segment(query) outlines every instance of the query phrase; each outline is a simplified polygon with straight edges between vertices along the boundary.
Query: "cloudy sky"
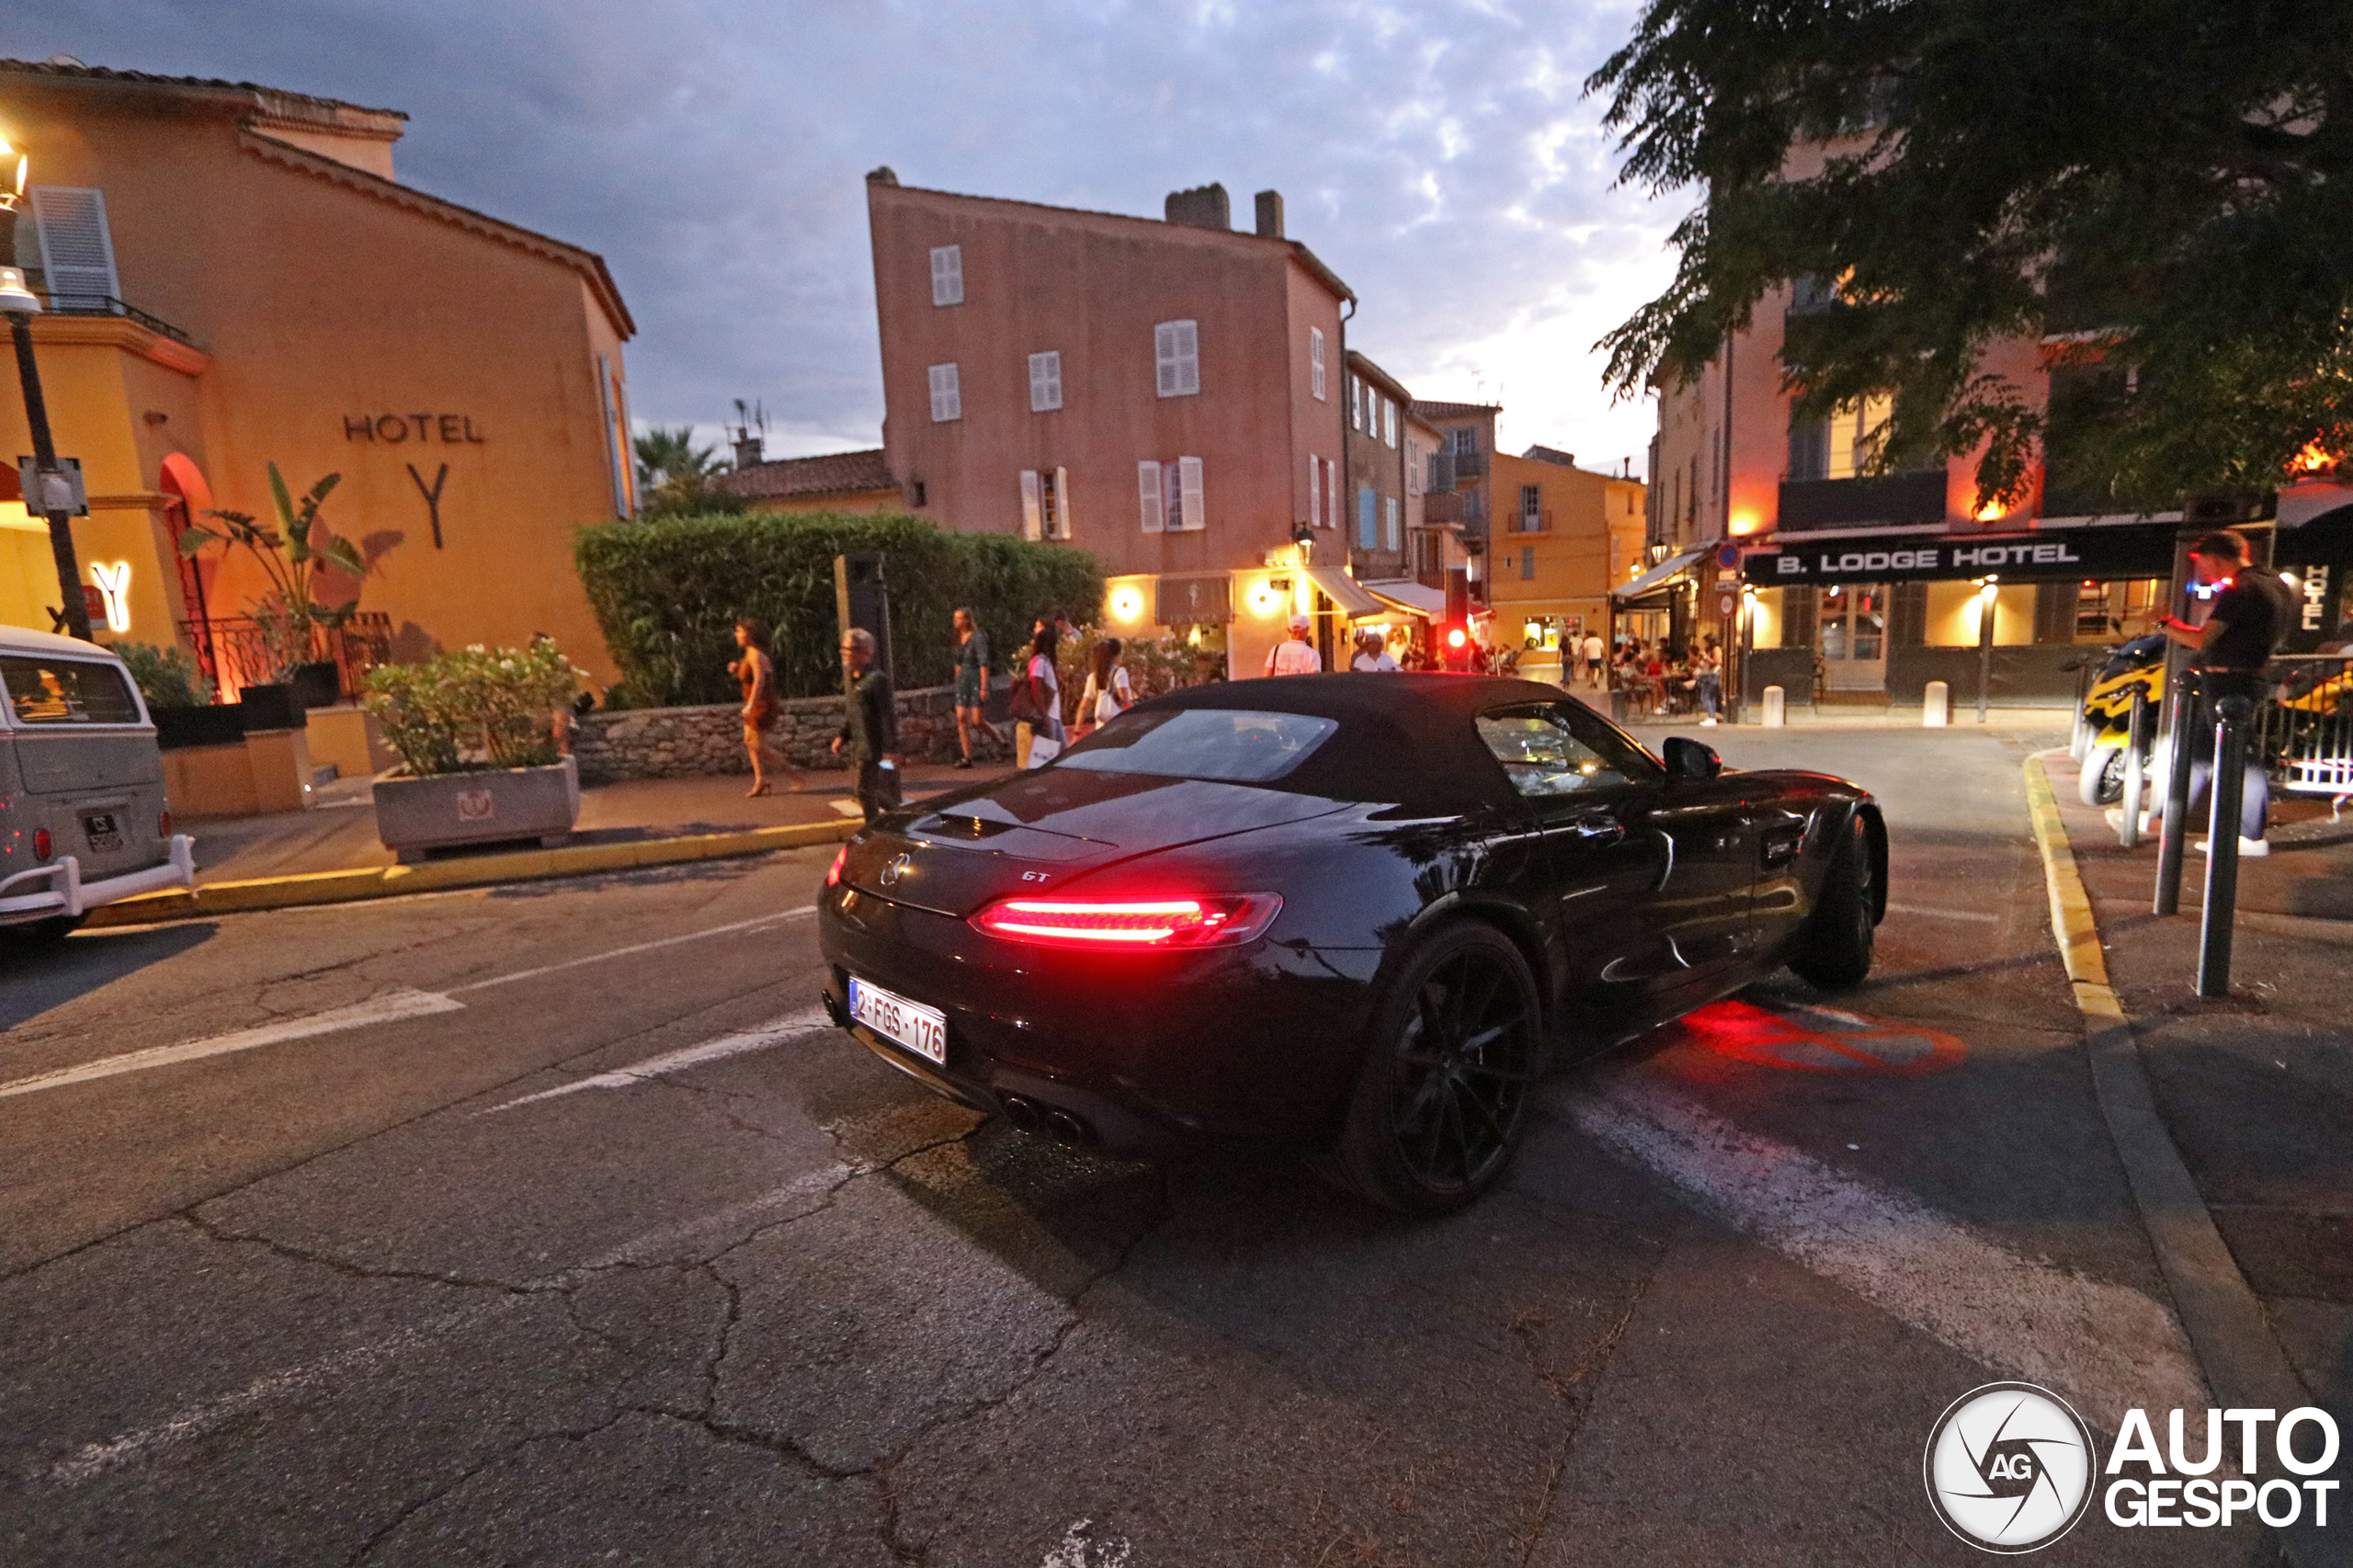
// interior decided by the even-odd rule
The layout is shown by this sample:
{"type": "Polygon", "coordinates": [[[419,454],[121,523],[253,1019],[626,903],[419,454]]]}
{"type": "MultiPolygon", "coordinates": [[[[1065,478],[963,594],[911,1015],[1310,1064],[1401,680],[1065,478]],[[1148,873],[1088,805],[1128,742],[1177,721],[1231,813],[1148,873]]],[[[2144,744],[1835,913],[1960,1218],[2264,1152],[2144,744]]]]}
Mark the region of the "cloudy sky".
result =
{"type": "Polygon", "coordinates": [[[247,80],[409,113],[395,161],[407,183],[603,253],[642,328],[629,353],[633,401],[641,419],[717,428],[735,396],[766,403],[772,456],[878,445],[881,402],[861,175],[888,163],[906,184],[1155,217],[1167,190],[1222,180],[1245,224],[1251,191],[1283,190],[1289,223],[1361,297],[1349,338],[1425,397],[1502,402],[1506,449],[1542,441],[1598,468],[1643,452],[1654,421],[1648,404],[1610,402],[1590,345],[1668,278],[1664,236],[1677,212],[1611,186],[1611,152],[1581,82],[1629,30],[1631,0],[1273,0],[794,3],[620,0],[17,0],[0,18],[0,55],[247,80]]]}

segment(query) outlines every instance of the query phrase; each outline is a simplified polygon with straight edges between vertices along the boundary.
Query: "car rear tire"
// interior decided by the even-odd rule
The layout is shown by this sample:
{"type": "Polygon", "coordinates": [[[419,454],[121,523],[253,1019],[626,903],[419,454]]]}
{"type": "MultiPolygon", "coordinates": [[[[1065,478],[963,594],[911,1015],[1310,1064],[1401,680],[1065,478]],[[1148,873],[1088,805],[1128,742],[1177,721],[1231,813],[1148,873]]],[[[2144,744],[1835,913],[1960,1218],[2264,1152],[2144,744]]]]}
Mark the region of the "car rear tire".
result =
{"type": "Polygon", "coordinates": [[[2079,799],[2084,805],[2096,807],[2114,804],[2122,799],[2126,759],[2122,744],[2104,741],[2088,747],[2083,759],[2079,773],[2079,799]]]}
{"type": "Polygon", "coordinates": [[[1378,1008],[1341,1137],[1326,1166],[1346,1186],[1372,1203],[1406,1214],[1433,1217],[1464,1208],[1499,1182],[1518,1147],[1542,1058],[1543,1033],[1537,985],[1518,947],[1491,926],[1462,920],[1432,932],[1403,962],[1378,1008]]]}
{"type": "Polygon", "coordinates": [[[1788,959],[1789,965],[1802,979],[1823,990],[1842,990],[1858,984],[1867,977],[1873,962],[1878,909],[1870,829],[1859,812],[1847,823],[1826,875],[1823,892],[1788,959]]]}

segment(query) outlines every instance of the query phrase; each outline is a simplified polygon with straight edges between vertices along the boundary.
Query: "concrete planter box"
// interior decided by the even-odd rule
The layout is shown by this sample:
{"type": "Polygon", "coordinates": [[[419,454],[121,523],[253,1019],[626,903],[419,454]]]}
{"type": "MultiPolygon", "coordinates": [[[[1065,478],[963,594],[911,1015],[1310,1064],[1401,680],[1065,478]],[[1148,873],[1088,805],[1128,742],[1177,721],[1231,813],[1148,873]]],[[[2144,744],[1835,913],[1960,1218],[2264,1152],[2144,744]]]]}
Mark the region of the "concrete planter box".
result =
{"type": "Polygon", "coordinates": [[[579,812],[580,789],[576,761],[568,756],[556,765],[421,778],[391,778],[378,780],[372,789],[380,837],[404,863],[429,849],[484,842],[534,839],[550,847],[566,842],[579,812]]]}

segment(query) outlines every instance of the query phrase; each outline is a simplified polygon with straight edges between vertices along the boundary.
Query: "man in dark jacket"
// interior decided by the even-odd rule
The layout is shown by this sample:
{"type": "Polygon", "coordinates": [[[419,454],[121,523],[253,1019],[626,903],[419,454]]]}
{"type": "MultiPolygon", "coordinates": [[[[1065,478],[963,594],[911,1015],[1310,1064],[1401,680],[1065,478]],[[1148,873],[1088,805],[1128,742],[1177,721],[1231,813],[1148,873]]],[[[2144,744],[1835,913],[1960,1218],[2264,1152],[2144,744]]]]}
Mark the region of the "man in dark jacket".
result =
{"type": "Polygon", "coordinates": [[[896,738],[894,693],[888,675],[873,666],[877,642],[870,631],[854,628],[842,636],[841,653],[846,673],[847,708],[845,722],[832,747],[834,754],[853,764],[857,770],[854,794],[869,821],[901,803],[898,769],[902,760],[896,738]]]}

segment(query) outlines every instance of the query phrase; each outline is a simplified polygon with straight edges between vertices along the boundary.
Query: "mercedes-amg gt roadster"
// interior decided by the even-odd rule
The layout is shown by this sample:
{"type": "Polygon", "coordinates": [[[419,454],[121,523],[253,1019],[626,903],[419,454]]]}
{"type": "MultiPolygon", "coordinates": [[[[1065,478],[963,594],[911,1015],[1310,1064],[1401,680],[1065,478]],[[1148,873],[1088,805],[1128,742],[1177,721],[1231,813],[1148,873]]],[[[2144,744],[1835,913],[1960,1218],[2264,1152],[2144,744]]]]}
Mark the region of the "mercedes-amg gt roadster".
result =
{"type": "Polygon", "coordinates": [[[1498,1181],[1520,1139],[1534,1083],[1557,1062],[1622,1041],[1788,965],[1816,987],[1850,987],[1868,973],[1885,899],[1886,830],[1871,796],[1840,778],[1797,771],[1731,772],[1699,742],[1669,738],[1661,757],[1556,687],[1458,675],[1336,674],[1207,685],[1142,701],[1041,768],[929,799],[869,824],[835,858],[819,907],[830,1017],[881,1058],[951,1098],[1063,1142],[1145,1155],[1211,1139],[1290,1146],[1376,1204],[1431,1214],[1465,1205],[1498,1181]]]}

